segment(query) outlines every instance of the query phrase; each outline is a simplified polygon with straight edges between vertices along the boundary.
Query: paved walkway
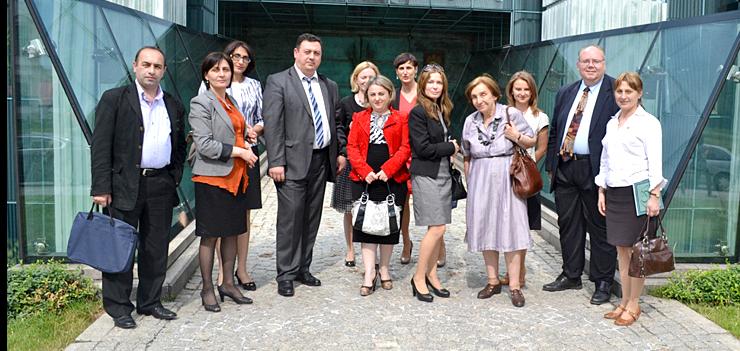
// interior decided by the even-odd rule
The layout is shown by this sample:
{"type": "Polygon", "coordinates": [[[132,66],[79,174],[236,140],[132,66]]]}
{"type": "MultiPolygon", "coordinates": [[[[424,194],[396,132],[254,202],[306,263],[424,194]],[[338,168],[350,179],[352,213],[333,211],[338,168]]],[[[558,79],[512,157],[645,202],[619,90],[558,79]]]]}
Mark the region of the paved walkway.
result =
{"type": "Polygon", "coordinates": [[[444,350],[541,349],[576,349],[661,350],[669,349],[718,350],[740,350],[740,340],[678,302],[645,296],[642,303],[642,316],[631,328],[619,327],[602,318],[602,314],[615,307],[610,304],[596,306],[588,304],[593,284],[584,284],[584,290],[553,293],[542,292],[541,286],[559,274],[561,261],[559,252],[537,235],[533,236],[534,246],[527,255],[528,285],[523,291],[527,300],[525,308],[512,307],[507,290],[487,300],[477,300],[476,295],[486,281],[482,255],[467,252],[464,242],[464,201],[453,212],[453,222],[446,235],[448,255],[446,267],[440,269],[440,278],[453,294],[449,299],[436,298],[430,305],[412,298],[409,282],[414,269],[423,227],[413,227],[414,259],[409,266],[398,263],[401,245],[395,248],[391,269],[395,287],[389,291],[380,289],[368,298],[359,295],[362,273],[360,257],[356,268],[344,267],[344,242],[341,216],[329,207],[331,186],[327,187],[324,214],[315,249],[312,271],[324,284],[320,287],[296,286],[294,298],[285,298],[276,294],[274,233],[277,202],[275,188],[266,176],[263,181],[264,208],[254,218],[249,265],[259,289],[246,295],[256,300],[253,305],[237,305],[229,300],[222,304],[222,313],[210,313],[203,310],[199,295],[201,281],[198,271],[175,300],[164,304],[180,315],[176,321],[163,321],[134,314],[139,327],[131,331],[114,328],[111,318],[104,314],[70,346],[68,350],[236,350],[248,349],[291,350],[414,350],[421,349],[444,350]]]}

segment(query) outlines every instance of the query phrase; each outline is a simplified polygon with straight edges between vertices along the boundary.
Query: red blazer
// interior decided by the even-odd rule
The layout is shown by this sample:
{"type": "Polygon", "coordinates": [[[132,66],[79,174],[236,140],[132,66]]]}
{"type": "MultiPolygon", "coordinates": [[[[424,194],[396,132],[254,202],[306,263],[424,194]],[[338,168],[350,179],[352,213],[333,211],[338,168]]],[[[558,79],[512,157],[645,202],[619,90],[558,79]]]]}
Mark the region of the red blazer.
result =
{"type": "MultiPolygon", "coordinates": [[[[398,111],[391,108],[391,113],[383,129],[383,133],[389,149],[389,159],[381,166],[381,170],[389,177],[400,183],[410,178],[406,163],[411,154],[409,139],[408,118],[404,116],[398,111]]],[[[354,181],[364,181],[367,175],[374,170],[366,163],[368,151],[370,130],[371,107],[354,114],[347,143],[347,153],[352,169],[348,178],[354,181]]]]}

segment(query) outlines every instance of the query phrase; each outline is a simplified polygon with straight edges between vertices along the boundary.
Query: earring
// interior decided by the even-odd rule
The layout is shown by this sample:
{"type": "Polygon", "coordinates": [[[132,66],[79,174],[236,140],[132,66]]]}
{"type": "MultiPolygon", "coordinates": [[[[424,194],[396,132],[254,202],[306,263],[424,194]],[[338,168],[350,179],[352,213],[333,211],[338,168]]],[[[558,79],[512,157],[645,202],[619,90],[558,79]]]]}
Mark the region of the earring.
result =
{"type": "Polygon", "coordinates": [[[397,75],[396,78],[397,80],[401,80],[400,79],[397,75]]]}

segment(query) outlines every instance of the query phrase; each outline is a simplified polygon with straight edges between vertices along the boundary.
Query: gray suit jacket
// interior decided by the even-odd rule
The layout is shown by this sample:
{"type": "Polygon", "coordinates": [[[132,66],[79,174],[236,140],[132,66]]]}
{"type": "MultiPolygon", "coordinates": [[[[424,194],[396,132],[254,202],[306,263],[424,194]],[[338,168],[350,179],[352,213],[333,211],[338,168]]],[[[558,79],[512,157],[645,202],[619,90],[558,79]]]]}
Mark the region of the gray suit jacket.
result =
{"type": "MultiPolygon", "coordinates": [[[[216,96],[210,91],[205,91],[192,99],[190,105],[189,123],[192,129],[193,141],[188,159],[192,163],[192,175],[217,176],[226,176],[231,172],[233,165],[231,154],[236,137],[231,120],[216,96]]],[[[231,102],[237,107],[235,100],[227,95],[231,102]]],[[[247,129],[244,127],[244,137],[247,138],[247,129]]]]}
{"type": "MultiPolygon", "coordinates": [[[[293,66],[288,69],[269,76],[267,80],[263,98],[264,135],[269,167],[285,166],[285,177],[289,180],[303,180],[307,175],[311,160],[315,136],[311,108],[297,72],[293,66]]],[[[343,133],[343,129],[337,127],[335,112],[339,101],[337,84],[323,75],[319,75],[319,82],[329,123],[331,138],[329,149],[330,168],[328,172],[328,181],[334,181],[337,167],[336,161],[339,149],[338,141],[344,138],[337,133],[343,133]]]]}

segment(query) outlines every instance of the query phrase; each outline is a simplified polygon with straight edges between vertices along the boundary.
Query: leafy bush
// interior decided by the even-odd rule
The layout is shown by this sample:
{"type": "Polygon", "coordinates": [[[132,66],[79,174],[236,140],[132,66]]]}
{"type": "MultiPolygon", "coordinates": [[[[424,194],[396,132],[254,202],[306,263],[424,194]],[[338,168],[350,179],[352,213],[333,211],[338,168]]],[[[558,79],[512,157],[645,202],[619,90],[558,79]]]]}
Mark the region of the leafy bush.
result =
{"type": "Polygon", "coordinates": [[[40,313],[59,313],[70,304],[81,301],[90,301],[97,298],[97,290],[91,279],[82,275],[82,270],[70,271],[66,265],[58,261],[52,260],[46,263],[37,262],[20,268],[7,268],[7,318],[10,319],[40,313]]]}
{"type": "Polygon", "coordinates": [[[716,269],[704,271],[689,271],[682,273],[674,273],[667,285],[658,288],[651,293],[656,296],[673,299],[686,303],[694,303],[710,305],[728,306],[733,305],[740,305],[740,265],[736,264],[732,264],[725,269],[716,269]]]}

